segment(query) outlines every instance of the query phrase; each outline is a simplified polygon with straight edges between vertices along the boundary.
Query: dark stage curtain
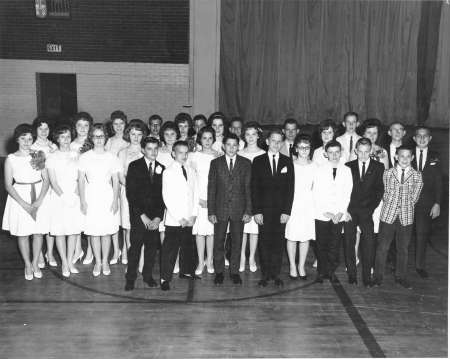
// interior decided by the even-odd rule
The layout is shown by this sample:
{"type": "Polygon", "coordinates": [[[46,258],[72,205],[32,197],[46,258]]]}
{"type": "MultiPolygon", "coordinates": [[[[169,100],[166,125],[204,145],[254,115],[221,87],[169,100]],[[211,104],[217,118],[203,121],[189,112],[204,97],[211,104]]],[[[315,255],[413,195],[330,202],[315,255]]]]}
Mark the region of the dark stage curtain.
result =
{"type": "Polygon", "coordinates": [[[240,115],[246,120],[256,120],[263,124],[278,123],[286,117],[294,117],[302,123],[316,123],[327,117],[338,119],[347,111],[352,110],[360,113],[362,117],[377,117],[385,123],[398,120],[408,123],[415,123],[420,113],[427,117],[432,99],[433,78],[436,63],[440,13],[440,4],[426,5],[418,1],[366,1],[348,0],[344,1],[326,0],[303,1],[285,0],[221,0],[220,110],[230,115],[240,115]],[[425,47],[429,52],[418,59],[418,53],[425,47]],[[421,42],[430,41],[433,36],[437,39],[427,46],[421,42]]]}

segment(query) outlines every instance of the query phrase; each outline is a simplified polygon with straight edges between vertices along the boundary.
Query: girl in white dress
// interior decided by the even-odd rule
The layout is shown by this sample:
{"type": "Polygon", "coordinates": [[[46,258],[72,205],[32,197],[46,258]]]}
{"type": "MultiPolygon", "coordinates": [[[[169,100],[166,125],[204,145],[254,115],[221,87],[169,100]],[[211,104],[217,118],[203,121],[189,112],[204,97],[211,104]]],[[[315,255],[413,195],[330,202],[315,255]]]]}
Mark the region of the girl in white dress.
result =
{"type": "MultiPolygon", "coordinates": [[[[127,118],[125,114],[121,111],[114,111],[110,116],[110,121],[108,124],[109,132],[112,137],[109,137],[106,143],[105,148],[106,150],[116,156],[117,156],[120,151],[128,146],[129,142],[124,139],[124,132],[127,125],[127,118]]],[[[111,265],[117,264],[122,254],[120,250],[119,243],[119,237],[117,232],[112,235],[113,251],[113,256],[110,261],[111,265]]]]}
{"type": "Polygon", "coordinates": [[[198,211],[192,232],[196,237],[197,250],[198,256],[198,266],[195,272],[196,275],[201,275],[205,265],[207,266],[207,270],[210,274],[214,273],[213,258],[214,230],[214,226],[208,219],[207,198],[209,169],[211,161],[218,156],[218,153],[211,148],[215,140],[215,135],[214,130],[210,127],[203,127],[198,134],[198,141],[202,147],[201,151],[191,152],[188,158],[188,164],[194,171],[199,192],[199,202],[198,211]],[[205,241],[206,243],[206,263],[205,262],[205,241]]]}
{"type": "Polygon", "coordinates": [[[60,125],[55,131],[53,135],[55,142],[58,143],[59,149],[49,155],[46,164],[52,191],[49,195],[51,212],[50,223],[50,234],[56,237],[56,244],[62,263],[62,276],[69,277],[71,273],[80,273],[72,262],[75,249],[75,243],[83,228],[83,218],[80,208],[80,200],[78,192],[78,154],[70,150],[71,136],[71,127],[67,125],[60,125]]]}
{"type": "Polygon", "coordinates": [[[105,144],[107,137],[107,132],[103,124],[94,124],[90,133],[90,138],[94,145],[94,148],[81,155],[79,161],[79,174],[78,181],[81,204],[81,211],[86,216],[84,233],[91,236],[91,243],[95,259],[95,265],[93,271],[95,277],[100,275],[101,270],[104,275],[110,275],[110,269],[108,259],[111,241],[111,235],[117,232],[119,228],[119,183],[118,174],[121,170],[118,158],[105,150],[105,144]]]}
{"type": "MultiPolygon", "coordinates": [[[[71,142],[70,147],[71,150],[79,155],[86,152],[91,149],[93,146],[88,136],[91,128],[93,124],[93,119],[89,113],[85,112],[79,112],[74,116],[73,121],[73,126],[75,129],[76,135],[75,139],[71,142]]],[[[72,260],[73,264],[82,259],[84,255],[84,251],[82,250],[81,239],[81,235],[77,235],[75,247],[75,253],[72,260]]],[[[89,236],[87,236],[87,250],[86,255],[83,261],[83,264],[90,264],[93,260],[93,256],[91,242],[89,236]]]]}
{"type": "Polygon", "coordinates": [[[305,268],[305,263],[309,247],[309,240],[315,240],[315,223],[313,211],[311,210],[314,206],[313,196],[312,192],[313,186],[313,180],[316,166],[309,158],[311,147],[311,139],[309,135],[300,134],[296,136],[293,147],[295,158],[294,162],[295,182],[294,199],[291,214],[286,226],[285,232],[285,236],[287,240],[287,249],[290,265],[290,278],[293,279],[299,278],[305,280],[307,279],[305,268]],[[299,255],[298,274],[295,260],[297,248],[297,243],[299,243],[299,255]]]}
{"type": "Polygon", "coordinates": [[[14,129],[14,139],[18,144],[18,151],[7,156],[4,167],[4,175],[5,187],[8,194],[3,219],[2,228],[18,238],[18,246],[25,264],[25,279],[42,278],[42,273],[38,265],[39,256],[42,247],[43,235],[49,232],[49,213],[41,207],[49,187],[47,172],[45,168],[45,158],[41,151],[38,155],[31,155],[31,146],[33,142],[33,128],[27,124],[21,124],[14,129]],[[30,261],[30,251],[29,236],[32,236],[32,245],[33,259],[30,261]]]}
{"type": "Polygon", "coordinates": [[[122,264],[128,264],[127,256],[127,252],[130,246],[130,227],[129,206],[126,194],[126,177],[129,164],[134,161],[143,157],[141,145],[141,141],[147,134],[147,128],[142,120],[135,120],[131,120],[125,131],[125,138],[130,142],[129,145],[118,153],[119,160],[122,166],[122,171],[119,175],[119,180],[121,184],[120,197],[121,226],[123,230],[123,239],[124,237],[122,252],[122,264]]]}
{"type": "MultiPolygon", "coordinates": [[[[174,122],[170,121],[166,121],[163,125],[160,132],[161,146],[158,152],[156,160],[167,168],[171,165],[174,160],[172,153],[172,147],[175,142],[180,138],[180,132],[178,126],[176,126],[174,122]]],[[[165,234],[165,229],[164,225],[165,219],[165,213],[164,217],[161,221],[159,227],[160,237],[161,243],[163,243],[165,234]]],[[[174,272],[175,274],[179,273],[179,261],[178,256],[174,268],[174,272]]],[[[139,266],[140,272],[143,267],[143,261],[140,261],[139,266]]],[[[143,251],[144,246],[141,251],[141,258],[143,258],[143,251]]]]}
{"type": "Polygon", "coordinates": [[[223,142],[225,131],[225,117],[222,113],[218,112],[212,113],[208,120],[208,126],[212,127],[214,129],[215,133],[216,139],[212,147],[215,151],[216,151],[221,155],[225,154],[224,153],[223,146],[223,142]]]}
{"type": "MultiPolygon", "coordinates": [[[[255,254],[257,249],[258,237],[258,226],[252,217],[250,222],[244,225],[243,237],[239,271],[244,272],[245,271],[247,238],[249,238],[250,247],[249,250],[249,267],[251,272],[256,272],[257,268],[255,258],[255,254]]],[[[262,130],[258,123],[254,122],[249,122],[244,127],[244,139],[246,146],[239,154],[253,162],[254,158],[265,153],[266,152],[259,147],[258,142],[262,137],[262,130]]]]}
{"type": "MultiPolygon", "coordinates": [[[[50,127],[51,125],[49,120],[45,118],[41,117],[37,117],[32,124],[33,129],[36,135],[36,139],[32,146],[31,145],[31,150],[36,151],[42,151],[45,155],[46,159],[49,153],[51,153],[57,150],[57,146],[48,138],[50,134],[50,127]]],[[[57,263],[55,259],[53,254],[54,242],[54,237],[48,234],[45,234],[46,239],[47,251],[45,255],[45,258],[51,267],[56,267],[57,263]]],[[[39,267],[44,269],[45,265],[44,257],[41,250],[39,257],[39,267]]],[[[49,188],[47,195],[44,199],[43,207],[48,207],[47,201],[51,192],[51,188],[49,188]]]]}

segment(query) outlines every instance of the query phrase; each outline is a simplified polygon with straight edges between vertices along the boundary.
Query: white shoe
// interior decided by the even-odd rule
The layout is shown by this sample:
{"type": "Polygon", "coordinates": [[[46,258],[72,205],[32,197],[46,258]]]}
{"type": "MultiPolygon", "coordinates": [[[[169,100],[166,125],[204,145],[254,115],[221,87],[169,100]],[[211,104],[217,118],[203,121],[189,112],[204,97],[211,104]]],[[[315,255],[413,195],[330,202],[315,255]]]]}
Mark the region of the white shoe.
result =
{"type": "Polygon", "coordinates": [[[45,261],[40,262],[42,261],[38,262],[38,268],[43,269],[45,268],[45,261]]]}
{"type": "Polygon", "coordinates": [[[79,270],[77,268],[73,267],[69,269],[70,271],[70,273],[74,274],[78,274],[79,272],[79,270]]]}
{"type": "Polygon", "coordinates": [[[75,264],[77,261],[81,260],[84,255],[84,251],[82,250],[79,256],[76,256],[72,258],[72,264],[75,264]]]}
{"type": "Polygon", "coordinates": [[[49,257],[47,252],[45,255],[45,258],[49,264],[50,267],[57,267],[57,261],[56,263],[55,259],[49,260],[49,257]]]}
{"type": "Polygon", "coordinates": [[[199,264],[196,270],[195,269],[195,274],[199,276],[202,275],[205,265],[205,263],[199,263],[199,264]]]}
{"type": "Polygon", "coordinates": [[[128,259],[123,257],[122,255],[121,262],[122,264],[127,265],[128,263],[128,259]]]}
{"type": "Polygon", "coordinates": [[[178,274],[180,270],[179,267],[179,265],[175,264],[173,272],[173,274],[178,274]]]}
{"type": "Polygon", "coordinates": [[[229,267],[229,260],[225,258],[225,267],[229,267]]]}
{"type": "Polygon", "coordinates": [[[38,270],[40,271],[34,271],[33,269],[33,276],[36,278],[41,279],[43,277],[42,272],[43,271],[38,270]]]}
{"type": "Polygon", "coordinates": [[[109,263],[109,264],[113,265],[117,264],[120,259],[120,258],[122,254],[122,253],[119,249],[119,253],[117,257],[116,258],[112,258],[109,263]]]}
{"type": "Polygon", "coordinates": [[[240,262],[239,271],[240,272],[244,272],[245,270],[245,262],[240,262]]]}
{"type": "Polygon", "coordinates": [[[62,270],[62,273],[63,277],[67,277],[66,278],[70,277],[71,272],[70,271],[69,269],[65,270],[62,270]]]}
{"type": "Polygon", "coordinates": [[[313,264],[313,267],[316,268],[317,268],[317,259],[316,259],[313,264]]]}
{"type": "Polygon", "coordinates": [[[360,261],[359,260],[358,256],[356,259],[356,267],[358,265],[360,261]]]}
{"type": "Polygon", "coordinates": [[[207,272],[210,274],[214,274],[215,270],[214,272],[214,267],[212,261],[211,263],[207,263],[207,272]]]}
{"type": "Polygon", "coordinates": [[[91,257],[88,258],[87,256],[84,258],[83,263],[85,265],[91,264],[93,260],[94,257],[91,253],[91,257]]]}
{"type": "Polygon", "coordinates": [[[98,277],[100,275],[101,269],[101,265],[99,265],[95,264],[94,267],[93,272],[92,272],[94,277],[98,277]]]}
{"type": "Polygon", "coordinates": [[[255,260],[254,262],[250,262],[249,265],[250,271],[254,273],[255,272],[257,271],[257,266],[255,260]]]}
{"type": "Polygon", "coordinates": [[[39,256],[38,263],[38,268],[42,269],[45,268],[45,260],[43,255],[41,251],[39,256]]]}
{"type": "Polygon", "coordinates": [[[33,278],[33,273],[29,274],[27,274],[26,269],[25,267],[24,272],[24,276],[26,280],[31,281],[33,278]]]}
{"type": "Polygon", "coordinates": [[[102,273],[104,274],[102,275],[109,276],[111,273],[111,269],[110,271],[109,265],[106,269],[105,266],[106,265],[101,266],[103,267],[102,273]]]}

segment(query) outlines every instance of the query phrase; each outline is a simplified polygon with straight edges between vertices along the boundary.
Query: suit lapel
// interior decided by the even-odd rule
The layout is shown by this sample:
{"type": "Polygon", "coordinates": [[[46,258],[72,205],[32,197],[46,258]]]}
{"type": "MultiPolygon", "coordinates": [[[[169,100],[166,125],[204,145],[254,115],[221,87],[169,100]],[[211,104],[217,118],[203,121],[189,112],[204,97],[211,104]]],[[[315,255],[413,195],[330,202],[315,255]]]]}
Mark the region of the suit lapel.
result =
{"type": "Polygon", "coordinates": [[[395,179],[396,179],[398,183],[401,183],[401,178],[398,177],[398,174],[397,167],[392,167],[392,171],[395,179]]]}

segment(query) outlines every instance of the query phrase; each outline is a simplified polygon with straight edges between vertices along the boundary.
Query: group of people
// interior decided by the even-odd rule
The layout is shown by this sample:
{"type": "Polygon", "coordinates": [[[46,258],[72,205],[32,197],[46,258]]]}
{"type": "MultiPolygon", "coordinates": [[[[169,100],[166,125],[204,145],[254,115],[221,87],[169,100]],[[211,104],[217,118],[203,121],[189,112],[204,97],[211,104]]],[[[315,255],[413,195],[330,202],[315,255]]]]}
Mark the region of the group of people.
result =
{"type": "Polygon", "coordinates": [[[317,269],[316,282],[322,283],[326,278],[335,283],[342,237],[348,283],[357,284],[357,264],[361,263],[363,285],[369,287],[382,284],[387,259],[393,265],[396,282],[406,288],[412,288],[407,279],[408,247],[414,231],[416,240],[415,261],[416,272],[423,278],[427,277],[425,254],[432,220],[440,215],[442,179],[438,156],[428,148],[432,137],[429,127],[419,126],[415,129],[413,146],[404,143],[405,127],[397,121],[389,126],[390,143],[380,146],[381,122],[373,118],[360,123],[357,113],[347,112],[341,121],[346,133],[337,137],[337,126],[333,120],[323,120],[317,128],[321,143],[316,149],[311,136],[301,133],[296,119],[286,119],[281,129],[271,129],[264,138],[260,124],[235,117],[228,122],[223,113],[215,112],[207,118],[203,115],[178,114],[173,121],[164,122],[159,115],[152,115],[146,123],[138,119],[128,120],[123,111],[114,111],[106,123],[95,123],[88,113],[80,112],[68,123],[61,122],[56,126],[48,119],[40,117],[31,124],[21,124],[13,131],[18,150],[8,155],[5,164],[5,185],[8,195],[3,218],[3,229],[18,237],[18,246],[25,264],[24,279],[41,278],[44,265],[58,266],[54,253],[55,242],[61,262],[62,275],[66,277],[79,272],[75,263],[91,264],[94,260],[93,277],[111,274],[110,265],[120,262],[127,264],[125,290],[134,290],[138,270],[148,286],[169,290],[174,273],[185,279],[200,279],[205,270],[214,276],[214,284],[222,285],[227,267],[233,284],[242,284],[240,273],[247,269],[247,243],[249,248],[248,269],[257,272],[256,253],[258,249],[261,278],[257,284],[264,287],[271,282],[282,287],[281,270],[285,243],[289,261],[290,280],[307,280],[305,265],[310,243],[314,253],[317,269]],[[160,280],[155,280],[152,269],[160,251],[160,280]],[[42,251],[44,236],[46,243],[46,254],[42,251]]]}

